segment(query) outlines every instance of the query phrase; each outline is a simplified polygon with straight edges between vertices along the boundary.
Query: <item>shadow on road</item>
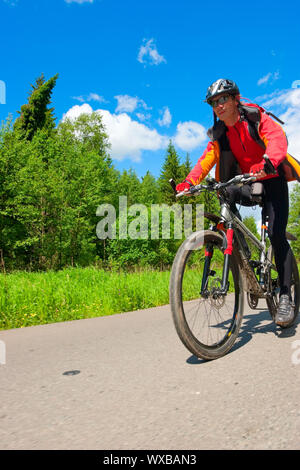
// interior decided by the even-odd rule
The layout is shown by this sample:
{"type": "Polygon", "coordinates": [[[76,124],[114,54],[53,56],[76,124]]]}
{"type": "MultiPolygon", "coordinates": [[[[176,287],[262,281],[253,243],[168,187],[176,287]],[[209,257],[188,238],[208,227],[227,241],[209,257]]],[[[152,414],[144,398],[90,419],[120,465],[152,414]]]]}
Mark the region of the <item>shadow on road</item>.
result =
{"type": "MultiPolygon", "coordinates": [[[[283,329],[278,326],[272,321],[268,310],[260,310],[257,314],[253,313],[244,316],[239,335],[233,347],[227,354],[230,354],[247,344],[251,340],[253,335],[258,333],[263,334],[268,334],[273,333],[279,338],[288,338],[294,336],[296,332],[297,326],[300,322],[300,314],[298,314],[295,324],[289,328],[283,329]]],[[[189,364],[201,364],[206,363],[211,361],[202,360],[197,357],[193,355],[188,358],[186,362],[189,364]]]]}

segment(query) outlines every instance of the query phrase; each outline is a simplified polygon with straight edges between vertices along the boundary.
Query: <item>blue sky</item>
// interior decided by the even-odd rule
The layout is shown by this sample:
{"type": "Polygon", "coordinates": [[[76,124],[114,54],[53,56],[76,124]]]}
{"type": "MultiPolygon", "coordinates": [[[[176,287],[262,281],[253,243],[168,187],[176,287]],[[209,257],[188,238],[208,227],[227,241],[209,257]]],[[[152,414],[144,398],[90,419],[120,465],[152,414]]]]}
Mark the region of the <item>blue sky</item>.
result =
{"type": "Polygon", "coordinates": [[[84,111],[101,110],[112,145],[112,156],[117,169],[132,168],[142,177],[148,169],[157,177],[164,159],[167,143],[171,138],[182,159],[189,152],[194,165],[207,144],[206,132],[212,121],[212,110],[203,102],[207,86],[220,77],[232,78],[239,84],[242,95],[261,104],[267,103],[269,109],[288,119],[287,131],[295,156],[300,156],[298,133],[300,122],[300,88],[295,88],[300,77],[299,45],[300,41],[300,5],[294,1],[276,2],[272,1],[228,2],[216,0],[212,2],[165,0],[0,0],[1,36],[1,56],[0,79],[6,86],[6,104],[0,104],[0,120],[4,120],[10,112],[16,118],[16,112],[27,98],[31,83],[43,72],[47,79],[59,72],[59,78],[53,94],[53,103],[58,123],[65,115],[73,117],[84,111]]]}

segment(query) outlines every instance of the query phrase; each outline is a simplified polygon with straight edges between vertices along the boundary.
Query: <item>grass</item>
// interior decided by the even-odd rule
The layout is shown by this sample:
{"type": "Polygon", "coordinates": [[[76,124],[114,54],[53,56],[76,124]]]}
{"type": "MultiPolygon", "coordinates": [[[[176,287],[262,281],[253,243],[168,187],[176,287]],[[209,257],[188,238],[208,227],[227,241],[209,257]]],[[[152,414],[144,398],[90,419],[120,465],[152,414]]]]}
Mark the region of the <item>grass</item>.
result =
{"type": "Polygon", "coordinates": [[[169,272],[148,271],[127,273],[123,272],[109,272],[92,268],[72,268],[56,272],[35,273],[19,272],[4,275],[0,274],[0,329],[8,329],[64,321],[102,316],[152,307],[169,303],[169,272]]]}
{"type": "MultiPolygon", "coordinates": [[[[0,330],[8,329],[95,317],[153,307],[169,303],[169,287],[170,271],[164,272],[147,270],[129,273],[123,272],[110,272],[93,268],[71,268],[56,272],[50,271],[43,273],[16,272],[9,274],[0,274],[0,330]]],[[[184,299],[189,300],[198,296],[199,290],[199,270],[190,271],[184,292],[184,299]]]]}

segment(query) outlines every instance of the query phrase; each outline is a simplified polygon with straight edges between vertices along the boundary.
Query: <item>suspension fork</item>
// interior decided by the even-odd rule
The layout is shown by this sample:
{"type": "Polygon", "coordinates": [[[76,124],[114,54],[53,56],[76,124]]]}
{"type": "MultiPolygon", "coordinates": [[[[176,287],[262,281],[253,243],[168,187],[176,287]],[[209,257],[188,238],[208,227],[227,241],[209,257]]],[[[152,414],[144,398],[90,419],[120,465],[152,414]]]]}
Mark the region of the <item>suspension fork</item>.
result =
{"type": "MultiPolygon", "coordinates": [[[[226,234],[227,240],[227,246],[224,252],[224,260],[222,276],[222,282],[219,294],[227,294],[229,286],[228,277],[229,277],[230,257],[232,256],[233,248],[233,233],[234,235],[233,225],[229,222],[228,227],[226,234]]],[[[205,258],[201,288],[201,295],[206,295],[206,286],[208,277],[211,273],[210,266],[213,253],[213,244],[208,244],[205,249],[205,258]]]]}
{"type": "Polygon", "coordinates": [[[221,286],[220,293],[225,294],[227,293],[229,287],[229,283],[228,279],[229,275],[230,257],[232,256],[233,248],[233,236],[234,232],[232,223],[228,223],[228,228],[226,233],[227,241],[227,246],[224,252],[224,261],[222,277],[222,282],[221,286]]]}
{"type": "Polygon", "coordinates": [[[261,238],[261,242],[264,248],[261,254],[260,258],[261,268],[259,272],[259,283],[260,285],[264,285],[265,281],[265,274],[266,276],[265,269],[265,264],[266,258],[265,254],[266,240],[266,236],[268,227],[268,223],[269,217],[264,214],[264,209],[262,212],[261,238]]]}
{"type": "Polygon", "coordinates": [[[213,253],[213,245],[214,244],[210,243],[206,245],[205,250],[205,260],[204,264],[202,281],[201,288],[201,295],[205,295],[206,294],[206,290],[207,280],[210,273],[210,266],[213,253]]]}

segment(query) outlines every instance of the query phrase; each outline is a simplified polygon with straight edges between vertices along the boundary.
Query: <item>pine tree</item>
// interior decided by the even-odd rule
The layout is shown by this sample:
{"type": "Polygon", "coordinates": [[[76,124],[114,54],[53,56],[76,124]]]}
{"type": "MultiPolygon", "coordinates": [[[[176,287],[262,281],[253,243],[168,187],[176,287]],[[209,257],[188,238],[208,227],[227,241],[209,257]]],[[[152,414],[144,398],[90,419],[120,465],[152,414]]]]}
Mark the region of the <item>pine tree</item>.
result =
{"type": "Polygon", "coordinates": [[[20,138],[31,141],[38,129],[45,129],[50,133],[55,127],[55,119],[53,114],[54,108],[47,108],[51,103],[51,96],[57,80],[58,73],[47,81],[46,82],[43,74],[37,78],[35,84],[31,86],[32,90],[29,94],[28,103],[21,106],[21,111],[17,112],[21,115],[16,120],[14,124],[14,131],[18,133],[20,138]]]}
{"type": "Polygon", "coordinates": [[[148,205],[157,203],[158,201],[159,189],[158,184],[154,176],[148,171],[147,171],[145,175],[142,179],[142,181],[140,191],[140,202],[144,204],[148,204],[148,205]]]}
{"type": "Polygon", "coordinates": [[[126,196],[128,205],[131,205],[140,202],[140,189],[141,183],[135,171],[131,168],[128,170],[123,170],[118,182],[118,196],[126,196]]]}
{"type": "Polygon", "coordinates": [[[182,181],[182,167],[180,163],[180,159],[173,145],[171,139],[170,141],[167,150],[166,156],[162,168],[161,174],[159,179],[160,197],[161,202],[169,204],[173,204],[176,200],[173,190],[170,185],[169,180],[172,179],[174,180],[176,184],[182,181]]]}
{"type": "Polygon", "coordinates": [[[190,172],[191,172],[192,168],[192,163],[190,158],[189,153],[188,154],[187,152],[185,161],[182,166],[182,179],[183,181],[190,172]]]}

